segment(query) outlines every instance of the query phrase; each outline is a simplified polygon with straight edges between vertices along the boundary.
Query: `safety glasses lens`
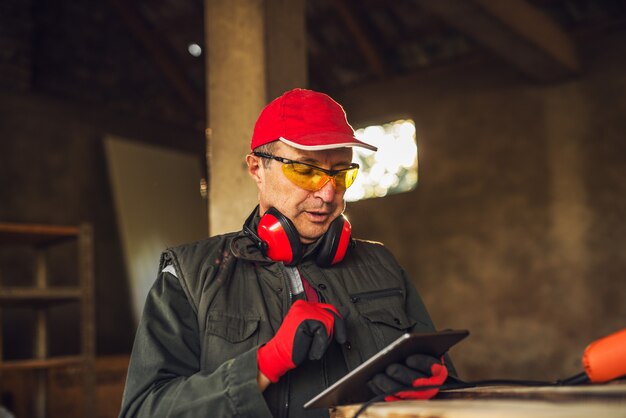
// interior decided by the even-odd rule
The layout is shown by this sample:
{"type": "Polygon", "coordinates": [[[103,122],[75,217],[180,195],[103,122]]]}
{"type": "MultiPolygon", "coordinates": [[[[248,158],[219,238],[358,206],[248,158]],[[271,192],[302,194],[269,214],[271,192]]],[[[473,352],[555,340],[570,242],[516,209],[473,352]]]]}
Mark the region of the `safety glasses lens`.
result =
{"type": "MultiPolygon", "coordinates": [[[[316,191],[320,189],[330,180],[331,176],[324,172],[307,165],[295,163],[283,164],[283,173],[288,179],[298,186],[310,191],[316,191]]],[[[340,171],[332,176],[336,189],[343,191],[352,185],[358,172],[358,168],[354,167],[340,171]]]]}
{"type": "Polygon", "coordinates": [[[346,170],[343,170],[335,176],[337,187],[341,186],[343,190],[349,188],[354,182],[358,173],[358,168],[354,167],[346,170]]]}

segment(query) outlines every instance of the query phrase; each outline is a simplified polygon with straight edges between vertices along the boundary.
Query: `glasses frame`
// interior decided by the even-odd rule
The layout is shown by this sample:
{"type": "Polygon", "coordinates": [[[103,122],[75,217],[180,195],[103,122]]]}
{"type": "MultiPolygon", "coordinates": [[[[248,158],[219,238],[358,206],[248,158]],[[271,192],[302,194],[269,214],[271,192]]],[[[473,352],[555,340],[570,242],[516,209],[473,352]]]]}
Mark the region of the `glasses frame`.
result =
{"type": "Polygon", "coordinates": [[[330,176],[333,177],[343,171],[350,170],[356,168],[360,168],[359,164],[355,163],[351,163],[348,167],[336,170],[330,170],[311,164],[299,161],[297,161],[269,154],[258,152],[253,152],[252,154],[258,157],[264,158],[271,159],[275,160],[284,164],[300,164],[314,168],[321,171],[330,176]]]}
{"type": "Polygon", "coordinates": [[[277,156],[270,154],[259,152],[252,152],[252,155],[262,158],[271,159],[279,162],[283,164],[299,164],[307,166],[315,169],[320,171],[324,173],[335,181],[335,176],[340,173],[346,171],[360,168],[359,164],[355,163],[351,163],[348,167],[336,170],[330,170],[311,164],[299,161],[297,161],[277,156]]]}

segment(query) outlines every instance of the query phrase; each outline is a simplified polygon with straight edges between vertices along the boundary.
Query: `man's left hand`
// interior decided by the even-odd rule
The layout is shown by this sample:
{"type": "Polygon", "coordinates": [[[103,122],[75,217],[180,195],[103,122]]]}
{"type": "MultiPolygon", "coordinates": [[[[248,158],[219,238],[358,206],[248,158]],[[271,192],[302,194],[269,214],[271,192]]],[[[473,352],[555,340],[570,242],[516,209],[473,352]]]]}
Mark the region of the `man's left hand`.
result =
{"type": "Polygon", "coordinates": [[[385,401],[394,401],[408,399],[429,399],[435,396],[439,392],[439,388],[420,389],[420,387],[433,386],[441,386],[448,377],[448,370],[442,360],[430,356],[419,354],[407,357],[405,364],[393,363],[386,368],[384,373],[376,374],[368,383],[369,388],[377,395],[381,395],[385,393],[394,393],[385,397],[385,401]],[[400,390],[410,386],[416,389],[413,390],[400,390]]]}

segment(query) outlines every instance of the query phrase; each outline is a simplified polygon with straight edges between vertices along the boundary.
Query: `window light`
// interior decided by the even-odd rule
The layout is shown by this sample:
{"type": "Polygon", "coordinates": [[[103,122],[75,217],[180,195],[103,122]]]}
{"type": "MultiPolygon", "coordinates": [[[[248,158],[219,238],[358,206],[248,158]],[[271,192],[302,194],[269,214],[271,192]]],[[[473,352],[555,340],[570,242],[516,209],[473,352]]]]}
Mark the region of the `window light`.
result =
{"type": "Polygon", "coordinates": [[[405,192],[415,189],[418,179],[418,151],[415,138],[415,126],[413,120],[400,120],[382,125],[369,126],[365,128],[356,130],[355,135],[358,139],[377,147],[379,151],[375,152],[356,147],[354,149],[353,160],[361,166],[359,173],[354,183],[346,192],[345,197],[346,201],[355,201],[405,192]]]}

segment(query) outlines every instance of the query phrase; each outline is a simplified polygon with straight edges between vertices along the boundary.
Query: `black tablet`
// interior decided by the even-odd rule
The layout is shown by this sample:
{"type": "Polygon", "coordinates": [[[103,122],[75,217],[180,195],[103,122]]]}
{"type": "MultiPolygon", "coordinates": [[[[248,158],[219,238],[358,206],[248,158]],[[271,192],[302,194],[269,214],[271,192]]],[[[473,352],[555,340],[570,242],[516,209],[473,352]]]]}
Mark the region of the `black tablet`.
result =
{"type": "Polygon", "coordinates": [[[455,344],[470,334],[468,330],[448,330],[432,333],[406,333],[329,387],[303,405],[305,409],[316,408],[329,408],[334,406],[365,402],[376,395],[367,387],[367,382],[375,375],[382,372],[389,364],[402,361],[410,355],[419,353],[439,357],[455,344]]]}

